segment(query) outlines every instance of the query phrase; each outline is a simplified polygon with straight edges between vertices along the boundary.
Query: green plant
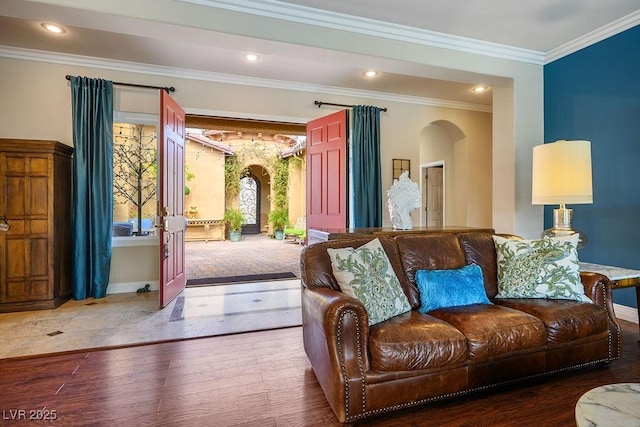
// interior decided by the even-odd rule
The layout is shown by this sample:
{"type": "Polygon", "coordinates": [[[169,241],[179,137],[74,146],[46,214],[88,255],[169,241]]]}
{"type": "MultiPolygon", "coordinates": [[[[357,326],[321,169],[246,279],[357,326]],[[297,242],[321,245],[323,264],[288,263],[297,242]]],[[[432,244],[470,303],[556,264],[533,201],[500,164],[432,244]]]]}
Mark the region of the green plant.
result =
{"type": "Polygon", "coordinates": [[[269,222],[273,223],[274,229],[282,231],[289,222],[288,213],[288,209],[284,208],[277,208],[270,212],[269,217],[269,222]]]}
{"type": "Polygon", "coordinates": [[[242,168],[239,160],[237,156],[226,156],[225,159],[225,164],[224,168],[225,176],[225,188],[228,195],[235,195],[239,193],[240,187],[240,180],[245,172],[246,174],[246,168],[242,168]]]}
{"type": "MultiPolygon", "coordinates": [[[[185,164],[185,178],[187,182],[188,182],[195,178],[195,174],[191,172],[190,172],[188,164],[185,164]]],[[[184,193],[185,195],[189,195],[190,193],[190,189],[186,184],[184,187],[184,193]]]]}
{"type": "Polygon", "coordinates": [[[289,169],[288,161],[279,157],[276,157],[271,160],[272,170],[272,178],[271,182],[274,193],[274,198],[273,202],[275,209],[286,209],[288,201],[287,194],[288,187],[289,169]]]}
{"type": "Polygon", "coordinates": [[[239,209],[233,208],[227,208],[224,214],[224,220],[228,226],[230,231],[241,231],[242,227],[246,221],[243,213],[239,209]]]}

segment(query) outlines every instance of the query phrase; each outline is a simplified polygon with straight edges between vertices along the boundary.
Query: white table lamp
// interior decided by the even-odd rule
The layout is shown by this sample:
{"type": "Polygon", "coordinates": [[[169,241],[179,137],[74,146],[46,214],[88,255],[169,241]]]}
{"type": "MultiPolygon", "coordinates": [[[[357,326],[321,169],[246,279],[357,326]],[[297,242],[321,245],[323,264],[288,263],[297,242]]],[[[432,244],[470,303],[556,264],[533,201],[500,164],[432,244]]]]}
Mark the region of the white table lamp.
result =
{"type": "Polygon", "coordinates": [[[591,158],[591,141],[572,141],[560,140],[555,142],[533,147],[532,187],[532,203],[540,205],[553,204],[559,204],[559,208],[554,209],[554,226],[542,233],[542,237],[561,236],[566,236],[578,233],[580,236],[578,248],[584,247],[588,241],[585,234],[578,230],[572,229],[572,209],[566,208],[566,204],[589,204],[593,202],[591,158]]]}

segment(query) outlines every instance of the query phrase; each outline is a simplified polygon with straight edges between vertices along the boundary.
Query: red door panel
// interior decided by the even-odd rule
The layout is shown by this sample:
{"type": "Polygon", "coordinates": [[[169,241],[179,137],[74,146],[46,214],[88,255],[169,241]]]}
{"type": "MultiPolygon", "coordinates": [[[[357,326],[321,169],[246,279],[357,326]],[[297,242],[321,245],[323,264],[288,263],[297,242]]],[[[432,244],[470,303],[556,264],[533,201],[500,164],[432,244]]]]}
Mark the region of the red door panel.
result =
{"type": "Polygon", "coordinates": [[[347,165],[348,157],[347,146],[348,110],[343,110],[312,121],[307,124],[307,227],[319,229],[341,229],[347,227],[347,165]]]}
{"type": "MultiPolygon", "coordinates": [[[[316,216],[322,214],[322,197],[321,195],[323,190],[322,173],[322,153],[310,154],[307,164],[310,175],[309,179],[315,184],[309,187],[308,198],[309,198],[308,202],[309,206],[307,210],[308,216],[316,216]]],[[[309,219],[307,219],[307,223],[309,223],[309,219]]]]}
{"type": "Polygon", "coordinates": [[[346,184],[344,168],[343,164],[345,160],[344,150],[338,149],[333,149],[326,152],[327,174],[326,178],[328,192],[327,193],[327,206],[326,213],[329,217],[343,214],[343,205],[344,188],[346,184]]]}
{"type": "Polygon", "coordinates": [[[160,209],[159,215],[162,227],[160,233],[160,306],[164,307],[184,289],[186,282],[184,253],[185,231],[184,202],[184,156],[185,114],[183,110],[165,91],[161,91],[160,136],[161,143],[160,148],[158,169],[160,177],[159,205],[160,209]]]}

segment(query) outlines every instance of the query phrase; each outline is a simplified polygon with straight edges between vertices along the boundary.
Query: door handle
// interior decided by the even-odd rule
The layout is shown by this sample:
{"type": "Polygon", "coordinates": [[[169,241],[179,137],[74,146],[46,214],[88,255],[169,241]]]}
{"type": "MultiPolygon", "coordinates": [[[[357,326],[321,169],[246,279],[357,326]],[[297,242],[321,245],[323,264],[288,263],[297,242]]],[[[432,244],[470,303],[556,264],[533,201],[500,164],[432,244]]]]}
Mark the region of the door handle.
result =
{"type": "Polygon", "coordinates": [[[10,227],[5,217],[4,216],[0,216],[0,232],[8,232],[10,227]]]}

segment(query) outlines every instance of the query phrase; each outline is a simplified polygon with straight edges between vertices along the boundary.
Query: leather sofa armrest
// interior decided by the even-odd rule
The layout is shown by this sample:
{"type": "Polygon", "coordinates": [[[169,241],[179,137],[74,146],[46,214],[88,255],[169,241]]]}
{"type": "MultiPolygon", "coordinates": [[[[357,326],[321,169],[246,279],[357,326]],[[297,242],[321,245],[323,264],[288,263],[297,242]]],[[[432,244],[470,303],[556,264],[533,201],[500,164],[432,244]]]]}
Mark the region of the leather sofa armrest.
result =
{"type": "Polygon", "coordinates": [[[586,295],[592,300],[594,304],[601,306],[607,309],[606,305],[610,304],[611,311],[613,312],[612,295],[612,285],[607,276],[597,273],[580,271],[580,278],[586,295]]]}
{"type": "Polygon", "coordinates": [[[304,348],[327,399],[339,419],[344,422],[350,414],[362,412],[362,399],[364,383],[364,374],[369,370],[368,347],[369,328],[368,323],[368,315],[364,306],[360,301],[333,289],[320,287],[310,289],[302,286],[302,311],[304,348]]]}
{"type": "Polygon", "coordinates": [[[612,293],[612,283],[607,276],[593,272],[586,272],[580,271],[581,281],[584,287],[585,293],[592,301],[595,304],[602,307],[607,311],[610,338],[610,360],[620,359],[622,344],[622,337],[620,328],[614,311],[612,293]]]}

